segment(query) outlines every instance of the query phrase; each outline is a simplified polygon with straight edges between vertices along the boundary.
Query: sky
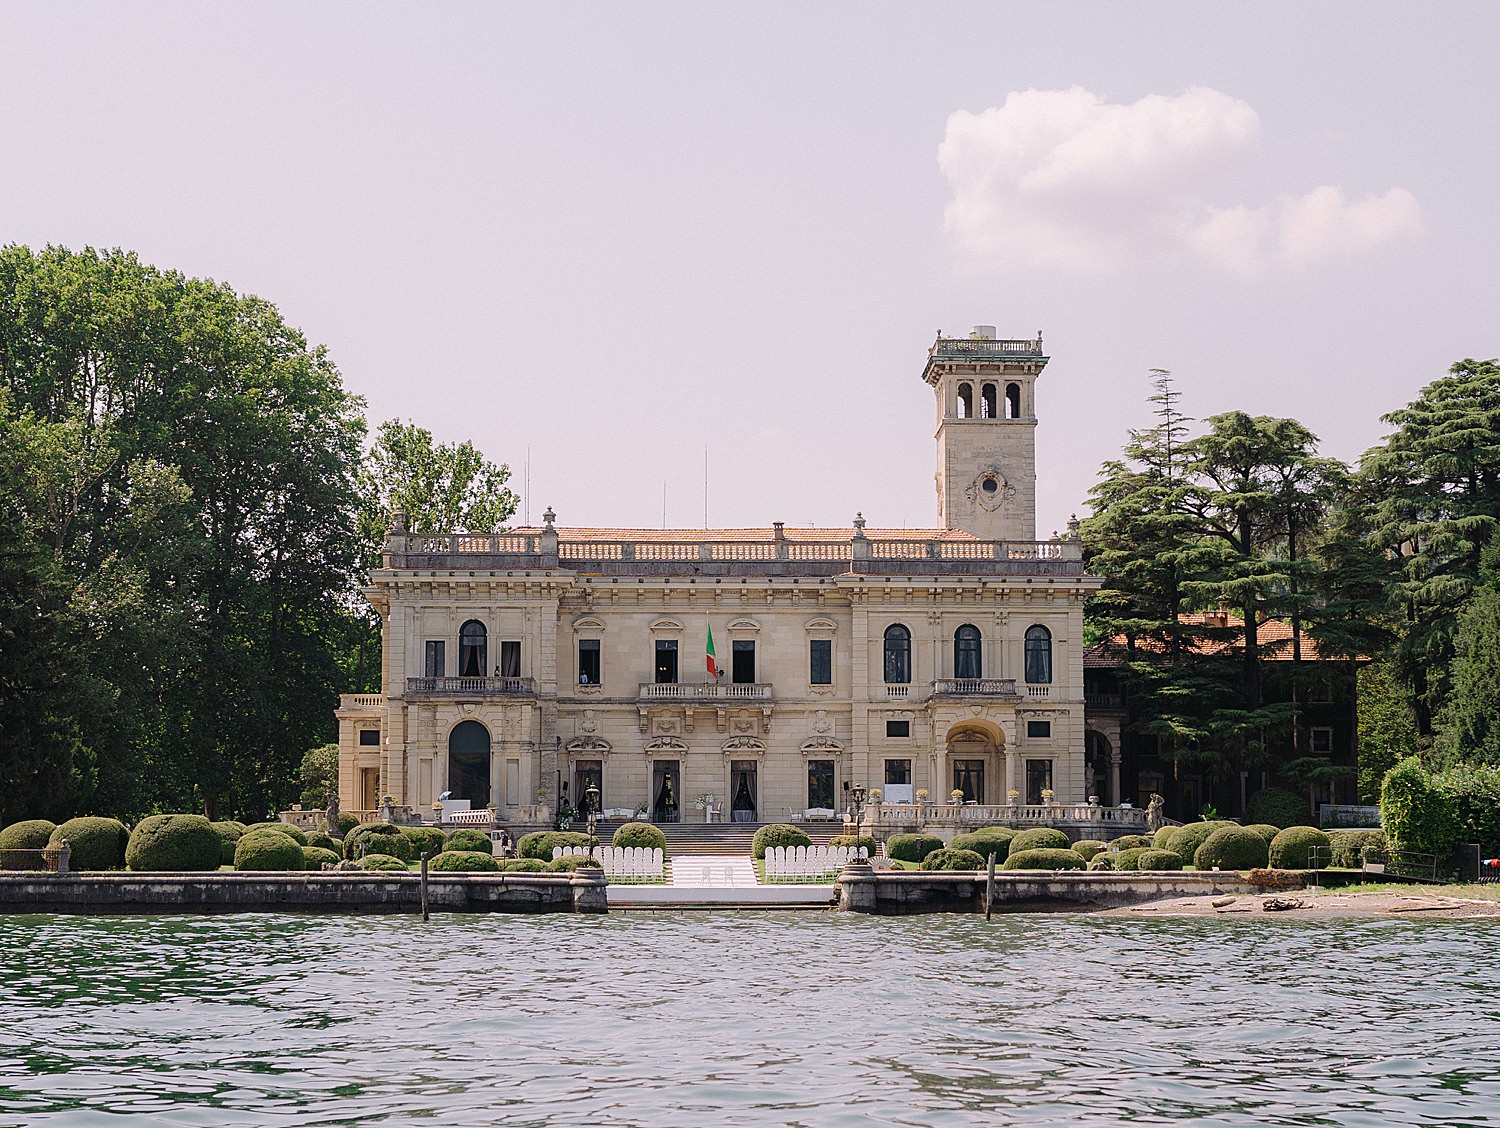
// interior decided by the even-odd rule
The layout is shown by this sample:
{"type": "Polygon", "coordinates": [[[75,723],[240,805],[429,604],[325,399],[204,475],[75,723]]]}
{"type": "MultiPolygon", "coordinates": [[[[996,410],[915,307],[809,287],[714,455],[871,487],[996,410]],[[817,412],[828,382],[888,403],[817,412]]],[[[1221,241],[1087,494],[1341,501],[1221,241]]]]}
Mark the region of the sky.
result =
{"type": "Polygon", "coordinates": [[[1322,439],[1322,453],[1352,461],[1388,431],[1381,422],[1459,359],[1500,354],[1500,88],[1492,79],[1500,6],[1488,3],[761,3],[503,4],[3,4],[0,19],[0,243],[110,247],[265,298],[330,355],[375,422],[401,417],[509,464],[532,522],[550,504],[565,525],[702,527],[715,527],[794,525],[930,528],[936,516],[933,394],[919,378],[933,337],[992,323],[1003,338],[1043,334],[1051,361],[1037,387],[1038,536],[1060,529],[1133,428],[1149,427],[1149,369],[1171,369],[1191,417],[1231,410],[1299,419],[1322,439]]]}

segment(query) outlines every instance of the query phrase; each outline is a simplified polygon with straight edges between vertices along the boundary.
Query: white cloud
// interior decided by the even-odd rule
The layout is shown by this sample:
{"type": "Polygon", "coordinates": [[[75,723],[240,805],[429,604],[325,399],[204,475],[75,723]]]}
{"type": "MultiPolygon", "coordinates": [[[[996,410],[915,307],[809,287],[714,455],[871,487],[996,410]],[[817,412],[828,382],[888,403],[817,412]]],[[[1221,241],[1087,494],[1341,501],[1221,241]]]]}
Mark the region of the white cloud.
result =
{"type": "Polygon", "coordinates": [[[953,191],[944,226],[962,252],[989,263],[1103,273],[1143,260],[1177,260],[1193,254],[1236,274],[1257,274],[1273,267],[1300,272],[1420,234],[1422,210],[1409,192],[1396,188],[1379,197],[1350,203],[1339,188],[1325,187],[1260,208],[1210,206],[1208,196],[1226,174],[1248,161],[1260,142],[1259,118],[1251,106],[1217,90],[1196,87],[1175,98],[1152,94],[1128,105],[1114,104],[1078,86],[1068,90],[1012,92],[1001,107],[951,114],[937,160],[953,191]]]}

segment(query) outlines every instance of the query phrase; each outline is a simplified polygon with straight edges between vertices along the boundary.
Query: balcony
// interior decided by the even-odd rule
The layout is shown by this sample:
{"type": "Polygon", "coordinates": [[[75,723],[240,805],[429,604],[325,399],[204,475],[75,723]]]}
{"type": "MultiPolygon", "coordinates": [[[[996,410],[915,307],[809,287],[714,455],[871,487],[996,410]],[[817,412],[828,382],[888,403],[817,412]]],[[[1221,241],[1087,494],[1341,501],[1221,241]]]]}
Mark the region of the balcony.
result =
{"type": "Polygon", "coordinates": [[[773,696],[771,683],[738,683],[707,682],[703,683],[639,683],[639,699],[644,701],[663,702],[721,702],[759,700],[770,700],[773,696]]]}
{"type": "Polygon", "coordinates": [[[981,678],[945,678],[934,681],[933,696],[938,697],[1017,697],[1017,693],[1015,679],[981,678]]]}
{"type": "Polygon", "coordinates": [[[1085,692],[1085,708],[1106,711],[1113,710],[1117,711],[1123,709],[1123,696],[1119,693],[1107,693],[1085,692]]]}
{"type": "Polygon", "coordinates": [[[535,679],[519,677],[414,677],[406,679],[406,698],[476,698],[510,696],[535,696],[535,679]]]}

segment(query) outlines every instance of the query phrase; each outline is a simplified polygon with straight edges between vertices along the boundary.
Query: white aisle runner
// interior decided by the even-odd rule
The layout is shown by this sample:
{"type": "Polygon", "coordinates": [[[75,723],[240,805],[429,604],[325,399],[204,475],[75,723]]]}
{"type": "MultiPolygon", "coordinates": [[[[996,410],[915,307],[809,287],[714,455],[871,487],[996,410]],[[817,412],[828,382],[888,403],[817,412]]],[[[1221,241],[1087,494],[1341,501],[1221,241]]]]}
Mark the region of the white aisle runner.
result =
{"type": "Polygon", "coordinates": [[[671,886],[700,888],[733,888],[755,887],[757,883],[755,868],[750,857],[698,855],[673,855],[671,859],[671,886]]]}

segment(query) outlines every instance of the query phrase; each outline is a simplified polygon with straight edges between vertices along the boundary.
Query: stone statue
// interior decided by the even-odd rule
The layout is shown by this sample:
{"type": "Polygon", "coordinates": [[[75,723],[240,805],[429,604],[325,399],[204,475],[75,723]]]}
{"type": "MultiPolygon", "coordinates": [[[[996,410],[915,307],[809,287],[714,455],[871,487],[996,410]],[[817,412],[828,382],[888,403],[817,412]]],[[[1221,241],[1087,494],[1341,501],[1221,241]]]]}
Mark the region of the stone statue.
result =
{"type": "Polygon", "coordinates": [[[1148,804],[1146,815],[1147,828],[1154,833],[1162,828],[1166,822],[1164,815],[1164,801],[1159,794],[1153,794],[1148,804]]]}
{"type": "Polygon", "coordinates": [[[340,804],[337,788],[328,790],[326,801],[326,809],[325,820],[327,832],[331,837],[342,838],[338,823],[338,818],[340,811],[340,804]]]}

